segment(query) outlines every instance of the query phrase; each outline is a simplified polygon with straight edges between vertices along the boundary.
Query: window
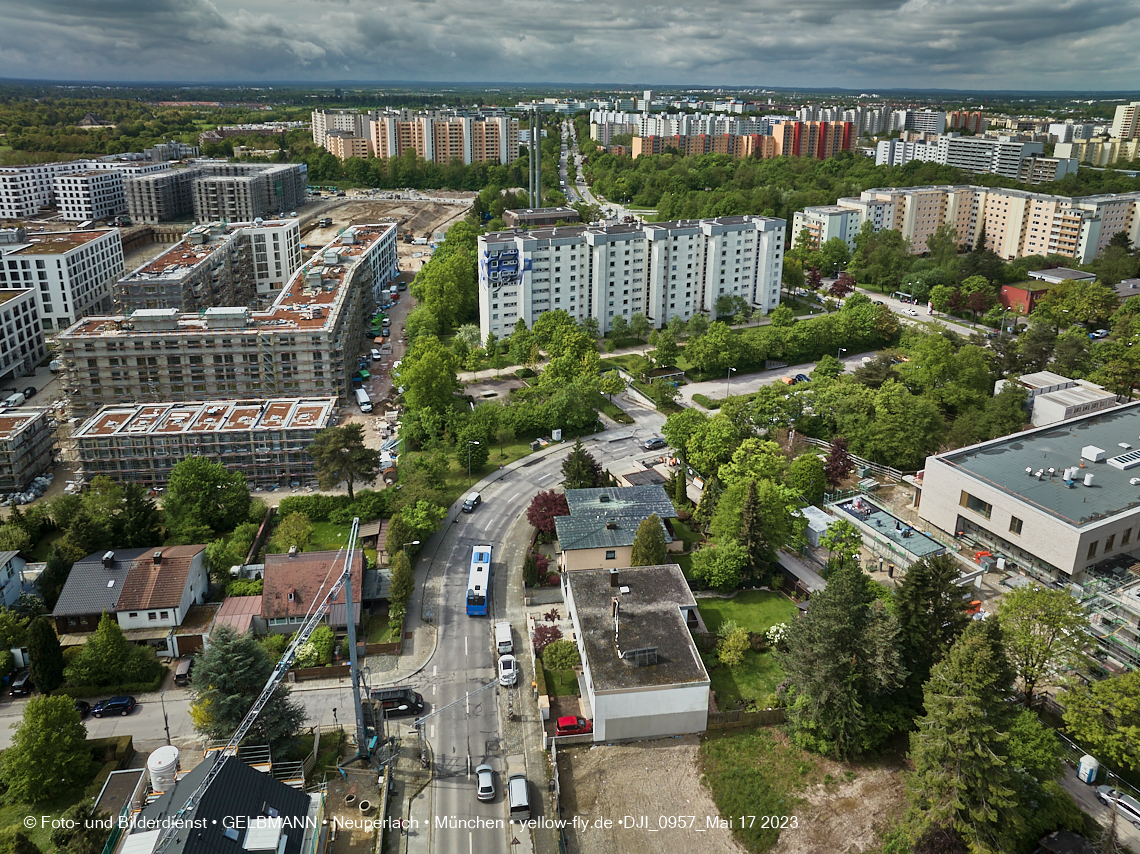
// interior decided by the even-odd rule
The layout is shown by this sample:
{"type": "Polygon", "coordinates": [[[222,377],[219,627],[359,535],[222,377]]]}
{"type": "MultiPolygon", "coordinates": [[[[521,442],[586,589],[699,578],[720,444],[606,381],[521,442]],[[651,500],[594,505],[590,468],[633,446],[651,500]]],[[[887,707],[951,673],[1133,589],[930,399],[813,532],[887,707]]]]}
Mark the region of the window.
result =
{"type": "Polygon", "coordinates": [[[616,550],[607,550],[605,554],[605,560],[616,560],[616,550]]]}
{"type": "Polygon", "coordinates": [[[153,612],[148,612],[148,620],[152,621],[157,619],[157,615],[156,612],[151,611],[153,612]]]}
{"type": "Polygon", "coordinates": [[[137,618],[138,616],[138,612],[129,612],[129,618],[137,618]]]}
{"type": "Polygon", "coordinates": [[[1127,529],[1121,533],[1121,547],[1130,543],[1131,535],[1131,529],[1127,529]]]}
{"type": "Polygon", "coordinates": [[[169,618],[169,612],[165,610],[164,610],[160,612],[160,618],[165,620],[169,618]]]}
{"type": "Polygon", "coordinates": [[[1009,532],[1020,535],[1022,532],[1023,520],[1016,517],[1011,517],[1009,532]]]}
{"type": "Polygon", "coordinates": [[[962,490],[960,497],[960,506],[964,507],[982,516],[988,520],[992,512],[992,505],[989,504],[962,490]]]}
{"type": "Polygon", "coordinates": [[[1108,536],[1105,541],[1104,552],[1106,553],[1110,551],[1114,548],[1115,534],[1108,536]]]}
{"type": "Polygon", "coordinates": [[[1098,541],[1092,541],[1089,545],[1086,557],[1087,559],[1091,559],[1095,557],[1097,553],[1098,541]]]}

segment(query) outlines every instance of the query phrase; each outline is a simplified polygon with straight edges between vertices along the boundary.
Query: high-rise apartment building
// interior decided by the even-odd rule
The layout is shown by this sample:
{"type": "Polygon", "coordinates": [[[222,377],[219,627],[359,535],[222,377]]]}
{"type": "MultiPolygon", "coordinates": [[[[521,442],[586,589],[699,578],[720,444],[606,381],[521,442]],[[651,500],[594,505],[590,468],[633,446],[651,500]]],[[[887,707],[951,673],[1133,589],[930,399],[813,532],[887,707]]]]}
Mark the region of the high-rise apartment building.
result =
{"type": "Polygon", "coordinates": [[[199,223],[222,221],[248,222],[263,217],[268,218],[300,207],[306,201],[307,169],[306,164],[235,163],[219,160],[198,160],[185,167],[168,169],[155,173],[126,176],[124,183],[131,220],[138,222],[155,223],[191,219],[199,223]]]}
{"type": "Polygon", "coordinates": [[[411,114],[405,111],[388,114],[377,114],[369,121],[367,134],[370,150],[378,158],[400,157],[406,150],[414,150],[422,159],[440,163],[448,163],[457,160],[464,163],[483,162],[513,163],[519,156],[519,124],[517,119],[504,116],[482,115],[411,114]]]}
{"type": "Polygon", "coordinates": [[[775,141],[776,156],[795,156],[826,160],[842,151],[849,151],[853,148],[855,135],[853,123],[847,122],[834,122],[818,121],[800,122],[780,122],[772,127],[772,136],[775,141]]]}
{"type": "Polygon", "coordinates": [[[664,137],[648,136],[633,136],[631,147],[632,158],[663,153],[673,149],[686,157],[712,153],[728,154],[736,158],[746,157],[769,158],[776,156],[776,142],[771,136],[752,135],[742,136],[728,135],[708,136],[700,134],[697,135],[664,137]]]}
{"type": "Polygon", "coordinates": [[[1063,158],[1073,158],[1082,163],[1087,163],[1094,166],[1107,166],[1118,162],[1140,159],[1140,138],[1124,139],[1113,137],[1078,138],[1069,143],[1058,143],[1055,147],[1054,155],[1063,158]]]}
{"type": "Polygon", "coordinates": [[[139,175],[164,170],[163,164],[119,160],[109,157],[101,159],[0,167],[0,219],[27,219],[36,216],[40,210],[57,206],[64,219],[80,222],[114,215],[123,211],[117,207],[117,189],[127,175],[139,175]],[[87,176],[85,180],[60,182],[67,176],[87,176]]]}
{"type": "Polygon", "coordinates": [[[351,110],[313,110],[311,125],[314,144],[327,149],[327,135],[333,131],[343,131],[354,137],[363,138],[367,137],[370,114],[351,110]]]}
{"type": "Polygon", "coordinates": [[[479,237],[479,289],[481,334],[507,335],[521,317],[529,327],[543,312],[564,309],[575,321],[594,316],[603,332],[609,330],[615,318],[644,314],[659,328],[675,316],[687,319],[700,312],[716,319],[716,301],[723,296],[738,296],[766,314],[778,305],[785,229],[785,220],[755,216],[732,216],[715,219],[601,227],[575,226],[491,233],[479,237]]]}
{"type": "Polygon", "coordinates": [[[984,133],[988,123],[980,111],[966,111],[954,111],[946,114],[945,129],[954,130],[967,130],[975,134],[984,133]]]}
{"type": "Polygon", "coordinates": [[[21,229],[11,233],[15,240],[0,244],[0,288],[23,288],[32,292],[37,303],[37,312],[45,331],[64,329],[85,316],[111,310],[111,287],[124,271],[124,257],[119,229],[108,229],[66,232],[44,232],[31,235],[21,229]]]}
{"type": "Polygon", "coordinates": [[[398,274],[395,222],[350,227],[297,271],[269,308],[261,312],[244,306],[218,306],[184,315],[177,309],[138,309],[129,316],[90,317],[61,332],[57,339],[65,372],[62,383],[76,414],[86,414],[108,404],[135,401],[152,402],[335,395],[345,401],[350,393],[350,377],[359,367],[365,320],[385,286],[398,274]]]}
{"type": "Polygon", "coordinates": [[[9,285],[8,289],[0,288],[0,381],[31,375],[47,354],[45,339],[38,309],[36,292],[29,288],[12,289],[9,285]]]}
{"type": "Polygon", "coordinates": [[[154,173],[132,176],[124,180],[124,191],[126,196],[129,215],[133,222],[155,224],[163,222],[190,220],[193,214],[193,201],[192,182],[196,173],[191,167],[165,169],[154,173]]]}
{"type": "Polygon", "coordinates": [[[1117,106],[1112,124],[1111,135],[1119,139],[1132,139],[1140,136],[1140,101],[1135,101],[1117,106]]]}
{"type": "Polygon", "coordinates": [[[975,173],[994,173],[1017,180],[1038,180],[1039,176],[1052,175],[1047,180],[1056,180],[1077,169],[1077,164],[1064,157],[1054,163],[1025,166],[1026,160],[1043,157],[1044,143],[1018,140],[1008,136],[995,138],[975,136],[966,137],[950,134],[935,137],[926,142],[895,139],[879,141],[876,148],[876,165],[901,166],[914,159],[953,166],[975,173]]]}
{"type": "Polygon", "coordinates": [[[108,219],[127,213],[127,208],[122,173],[117,171],[87,171],[56,176],[54,187],[56,202],[63,220],[82,222],[108,219]]]}
{"type": "Polygon", "coordinates": [[[301,263],[299,220],[286,219],[224,225],[216,223],[196,227],[187,232],[185,238],[157,257],[120,278],[114,289],[114,302],[117,313],[128,314],[140,309],[176,309],[184,313],[219,306],[249,306],[269,300],[277,294],[301,263]]]}
{"type": "Polygon", "coordinates": [[[899,231],[916,254],[927,251],[927,240],[942,223],[955,226],[960,247],[973,247],[984,232],[986,246],[1007,261],[1023,256],[1061,254],[1086,264],[1102,253],[1115,233],[1124,232],[1133,244],[1140,242],[1140,192],[1079,197],[1061,196],[1015,189],[962,185],[872,189],[864,191],[859,198],[840,198],[835,206],[810,207],[798,214],[795,222],[806,228],[817,219],[828,217],[845,219],[844,223],[829,225],[837,237],[839,230],[852,235],[868,220],[875,230],[886,228],[899,231]],[[847,210],[845,215],[833,209],[847,210]]]}
{"type": "Polygon", "coordinates": [[[352,157],[364,158],[369,155],[369,142],[367,138],[354,136],[348,131],[331,131],[326,134],[326,149],[339,159],[343,160],[352,157]]]}

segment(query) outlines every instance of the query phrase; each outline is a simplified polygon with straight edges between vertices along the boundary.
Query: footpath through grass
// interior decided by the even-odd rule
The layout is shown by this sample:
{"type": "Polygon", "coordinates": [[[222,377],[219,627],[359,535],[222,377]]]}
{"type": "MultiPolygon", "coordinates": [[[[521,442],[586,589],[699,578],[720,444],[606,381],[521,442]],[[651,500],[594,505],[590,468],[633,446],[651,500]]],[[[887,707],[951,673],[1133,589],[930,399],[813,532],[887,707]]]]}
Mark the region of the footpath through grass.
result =
{"type": "Polygon", "coordinates": [[[700,752],[701,772],[723,819],[732,819],[733,835],[751,852],[763,852],[772,848],[780,838],[780,828],[765,827],[765,816],[796,816],[796,807],[803,801],[794,793],[820,781],[821,771],[816,758],[792,745],[781,730],[769,728],[711,735],[702,742],[700,752]]]}

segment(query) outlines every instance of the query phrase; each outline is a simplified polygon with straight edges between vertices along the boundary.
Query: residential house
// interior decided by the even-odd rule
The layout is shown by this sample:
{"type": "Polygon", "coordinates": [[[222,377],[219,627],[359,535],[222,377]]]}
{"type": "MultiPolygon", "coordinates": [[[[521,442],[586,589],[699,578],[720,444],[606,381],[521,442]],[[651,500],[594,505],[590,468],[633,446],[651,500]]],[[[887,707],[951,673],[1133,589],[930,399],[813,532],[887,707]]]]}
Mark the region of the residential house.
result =
{"type": "MultiPolygon", "coordinates": [[[[95,631],[103,613],[114,614],[128,573],[134,560],[148,554],[153,549],[140,548],[96,553],[74,563],[52,613],[57,633],[62,637],[95,631]]],[[[83,642],[81,637],[73,646],[83,642]]]]}
{"type": "Polygon", "coordinates": [[[711,682],[691,633],[704,630],[696,602],[680,568],[676,564],[616,569],[585,569],[563,574],[563,590],[581,656],[587,701],[594,723],[595,742],[651,738],[706,730],[711,682]]]}
{"type": "Polygon", "coordinates": [[[25,592],[24,573],[27,563],[26,558],[18,551],[2,551],[0,555],[0,603],[5,607],[11,607],[19,600],[21,593],[25,592]]]}
{"type": "MultiPolygon", "coordinates": [[[[343,572],[347,553],[328,551],[266,555],[264,572],[261,616],[266,622],[268,632],[290,634],[298,630],[310,612],[320,603],[343,572]]],[[[351,575],[354,623],[358,625],[360,621],[363,584],[364,554],[358,549],[354,554],[351,575]]],[[[334,630],[347,628],[345,591],[341,588],[325,620],[334,630]]]]}
{"type": "Polygon", "coordinates": [[[661,484],[625,487],[609,487],[567,490],[566,495],[570,516],[556,517],[555,522],[560,551],[560,566],[563,571],[628,566],[636,533],[642,521],[655,513],[662,521],[667,547],[671,551],[682,551],[684,542],[673,537],[666,520],[676,517],[676,511],[661,484]]]}

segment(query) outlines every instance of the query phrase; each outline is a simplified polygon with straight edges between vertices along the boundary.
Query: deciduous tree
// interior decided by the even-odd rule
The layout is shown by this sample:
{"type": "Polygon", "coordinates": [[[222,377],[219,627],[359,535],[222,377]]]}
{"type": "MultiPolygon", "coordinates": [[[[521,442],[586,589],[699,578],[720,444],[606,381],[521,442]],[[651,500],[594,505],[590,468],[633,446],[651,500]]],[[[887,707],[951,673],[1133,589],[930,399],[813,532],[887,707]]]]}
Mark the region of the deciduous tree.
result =
{"type": "Polygon", "coordinates": [[[555,518],[559,516],[569,516],[569,510],[565,493],[552,490],[537,493],[532,500],[527,510],[527,518],[531,525],[543,533],[551,535],[555,533],[555,518]]]}
{"type": "Polygon", "coordinates": [[[0,766],[7,789],[7,797],[12,802],[38,804],[58,795],[61,791],[81,787],[89,781],[94,771],[91,755],[86,745],[86,730],[70,696],[34,696],[25,705],[20,723],[16,726],[11,745],[0,756],[0,766]]]}
{"type": "Polygon", "coordinates": [[[67,683],[76,686],[112,686],[143,682],[152,679],[159,667],[153,648],[136,645],[127,640],[115,619],[104,613],[95,632],[89,635],[79,653],[65,668],[67,683]]]}
{"type": "Polygon", "coordinates": [[[1124,674],[1093,682],[1087,686],[1070,684],[1059,699],[1064,709],[1063,716],[1066,726],[1073,737],[1103,759],[1118,767],[1134,770],[1140,768],[1140,671],[1131,671],[1124,674]]]}
{"type": "Polygon", "coordinates": [[[177,463],[171,471],[164,503],[167,525],[171,537],[186,543],[203,541],[190,537],[191,533],[198,534],[206,529],[213,534],[202,539],[213,540],[217,534],[227,532],[246,519],[251,499],[245,475],[238,471],[230,471],[222,464],[201,456],[189,456],[177,463]]]}
{"type": "Polygon", "coordinates": [[[309,547],[313,532],[313,526],[308,516],[300,511],[289,514],[279,521],[267,549],[268,553],[281,554],[289,552],[291,548],[296,548],[297,552],[302,552],[309,547]]]}
{"type": "Polygon", "coordinates": [[[1039,587],[1024,587],[1011,590],[1003,598],[998,608],[997,617],[1002,627],[1007,656],[1024,691],[1027,706],[1032,706],[1035,693],[1038,689],[1059,683],[1063,674],[1075,663],[1088,640],[1087,631],[1087,617],[1079,602],[1064,590],[1039,587]]]}
{"type": "Polygon", "coordinates": [[[848,445],[847,439],[842,436],[836,436],[832,440],[827,459],[824,464],[824,473],[828,484],[833,488],[837,487],[851,475],[855,468],[855,463],[852,459],[847,449],[848,445]]]}

